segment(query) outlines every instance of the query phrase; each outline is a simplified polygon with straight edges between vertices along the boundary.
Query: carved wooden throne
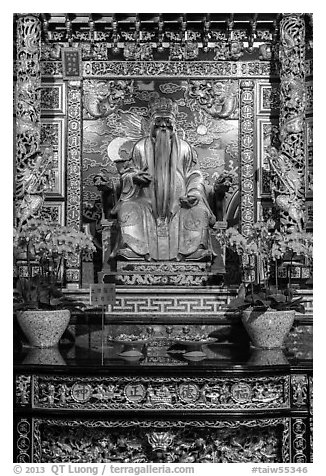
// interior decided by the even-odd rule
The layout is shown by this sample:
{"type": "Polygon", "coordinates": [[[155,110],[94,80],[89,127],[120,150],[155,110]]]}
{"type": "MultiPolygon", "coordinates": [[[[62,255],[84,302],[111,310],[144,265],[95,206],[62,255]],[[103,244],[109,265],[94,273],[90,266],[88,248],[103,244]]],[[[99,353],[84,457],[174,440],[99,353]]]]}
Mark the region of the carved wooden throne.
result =
{"type": "Polygon", "coordinates": [[[112,184],[104,187],[98,187],[101,191],[102,197],[103,213],[102,222],[102,270],[99,274],[99,282],[112,282],[123,285],[154,285],[165,286],[169,285],[186,286],[204,286],[210,284],[221,284],[225,271],[225,251],[219,244],[216,238],[216,234],[221,230],[226,229],[228,223],[224,219],[225,208],[223,203],[223,198],[220,191],[214,196],[219,206],[222,206],[223,213],[218,215],[218,219],[213,228],[209,230],[213,244],[214,251],[216,255],[213,260],[204,262],[196,261],[183,261],[177,262],[163,259],[159,261],[131,260],[121,260],[112,258],[112,252],[115,246],[119,231],[116,217],[110,215],[110,211],[116,202],[117,198],[117,190],[112,184]]]}

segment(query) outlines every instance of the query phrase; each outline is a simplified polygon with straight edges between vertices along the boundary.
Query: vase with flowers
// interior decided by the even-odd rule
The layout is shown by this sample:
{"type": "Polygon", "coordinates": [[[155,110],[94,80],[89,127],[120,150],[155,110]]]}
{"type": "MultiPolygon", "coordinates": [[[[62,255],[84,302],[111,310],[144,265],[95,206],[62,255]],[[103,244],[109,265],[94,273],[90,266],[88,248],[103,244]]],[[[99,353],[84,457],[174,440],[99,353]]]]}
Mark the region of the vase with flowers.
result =
{"type": "Polygon", "coordinates": [[[32,218],[14,230],[14,279],[15,283],[14,296],[14,311],[16,311],[17,319],[27,339],[32,346],[41,347],[49,347],[57,345],[70,320],[70,310],[75,309],[80,309],[85,305],[66,296],[62,290],[62,273],[64,262],[70,257],[75,257],[82,253],[96,250],[89,235],[70,227],[40,219],[32,218]]]}
{"type": "Polygon", "coordinates": [[[242,321],[254,346],[261,348],[280,348],[284,345],[284,341],[293,324],[296,312],[305,313],[302,297],[295,297],[290,278],[286,286],[281,289],[278,282],[278,267],[286,257],[304,259],[310,266],[312,262],[312,235],[309,233],[293,231],[278,231],[272,219],[266,222],[259,222],[253,225],[251,232],[245,236],[233,227],[219,232],[218,239],[220,243],[237,253],[241,258],[243,279],[238,291],[237,297],[230,302],[228,306],[231,310],[241,312],[242,321]]]}

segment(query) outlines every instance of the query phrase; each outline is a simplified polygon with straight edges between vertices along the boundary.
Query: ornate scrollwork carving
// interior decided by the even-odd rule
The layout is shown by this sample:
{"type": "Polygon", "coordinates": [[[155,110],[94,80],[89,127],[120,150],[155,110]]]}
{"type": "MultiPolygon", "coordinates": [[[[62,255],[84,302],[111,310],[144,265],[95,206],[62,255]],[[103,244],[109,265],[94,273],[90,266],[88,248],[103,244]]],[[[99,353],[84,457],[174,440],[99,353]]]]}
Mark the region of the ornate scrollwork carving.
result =
{"type": "Polygon", "coordinates": [[[192,60],[198,57],[199,51],[198,43],[193,41],[188,41],[187,43],[183,45],[184,44],[173,43],[170,45],[169,60],[172,61],[177,61],[192,60]]]}
{"type": "Polygon", "coordinates": [[[124,45],[123,54],[124,58],[129,61],[153,61],[153,51],[151,43],[145,43],[139,44],[141,43],[126,42],[124,45]]]}
{"type": "Polygon", "coordinates": [[[140,77],[138,76],[151,77],[196,77],[200,78],[205,77],[237,76],[240,70],[240,63],[225,61],[226,62],[206,61],[175,61],[171,62],[167,61],[85,61],[83,65],[84,69],[84,77],[105,77],[110,78],[119,76],[140,77]]]}
{"type": "Polygon", "coordinates": [[[243,56],[244,52],[243,42],[236,39],[228,43],[221,41],[216,44],[214,51],[215,53],[214,60],[218,61],[223,60],[234,60],[232,61],[238,60],[243,56]]]}

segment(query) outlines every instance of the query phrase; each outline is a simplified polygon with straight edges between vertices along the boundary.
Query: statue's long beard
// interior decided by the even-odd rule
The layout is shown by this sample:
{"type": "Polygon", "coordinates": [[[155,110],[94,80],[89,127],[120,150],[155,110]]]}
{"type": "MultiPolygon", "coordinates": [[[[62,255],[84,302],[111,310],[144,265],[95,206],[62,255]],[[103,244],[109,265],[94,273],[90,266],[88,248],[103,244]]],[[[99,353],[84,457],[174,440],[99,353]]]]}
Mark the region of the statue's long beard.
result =
{"type": "Polygon", "coordinates": [[[164,130],[158,129],[156,133],[154,156],[154,172],[155,176],[154,181],[155,196],[156,204],[157,216],[164,218],[169,216],[170,180],[171,182],[170,169],[171,143],[171,136],[172,134],[170,130],[164,130]]]}

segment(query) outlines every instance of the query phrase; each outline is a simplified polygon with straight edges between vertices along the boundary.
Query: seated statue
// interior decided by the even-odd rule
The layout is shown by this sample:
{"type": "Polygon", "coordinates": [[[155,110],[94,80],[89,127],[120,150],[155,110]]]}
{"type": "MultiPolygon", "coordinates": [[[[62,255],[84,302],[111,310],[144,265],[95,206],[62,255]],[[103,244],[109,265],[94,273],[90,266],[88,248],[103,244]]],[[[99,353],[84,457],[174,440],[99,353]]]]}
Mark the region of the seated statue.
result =
{"type": "Polygon", "coordinates": [[[117,167],[121,176],[121,192],[119,200],[111,213],[117,215],[120,232],[112,256],[118,259],[155,261],[170,260],[182,261],[187,260],[210,261],[214,255],[209,230],[214,224],[216,220],[207,202],[203,177],[196,165],[196,153],[188,143],[177,136],[175,122],[177,111],[177,105],[169,99],[162,98],[154,101],[151,105],[151,130],[150,135],[141,139],[135,144],[130,159],[119,163],[117,167]]]}

